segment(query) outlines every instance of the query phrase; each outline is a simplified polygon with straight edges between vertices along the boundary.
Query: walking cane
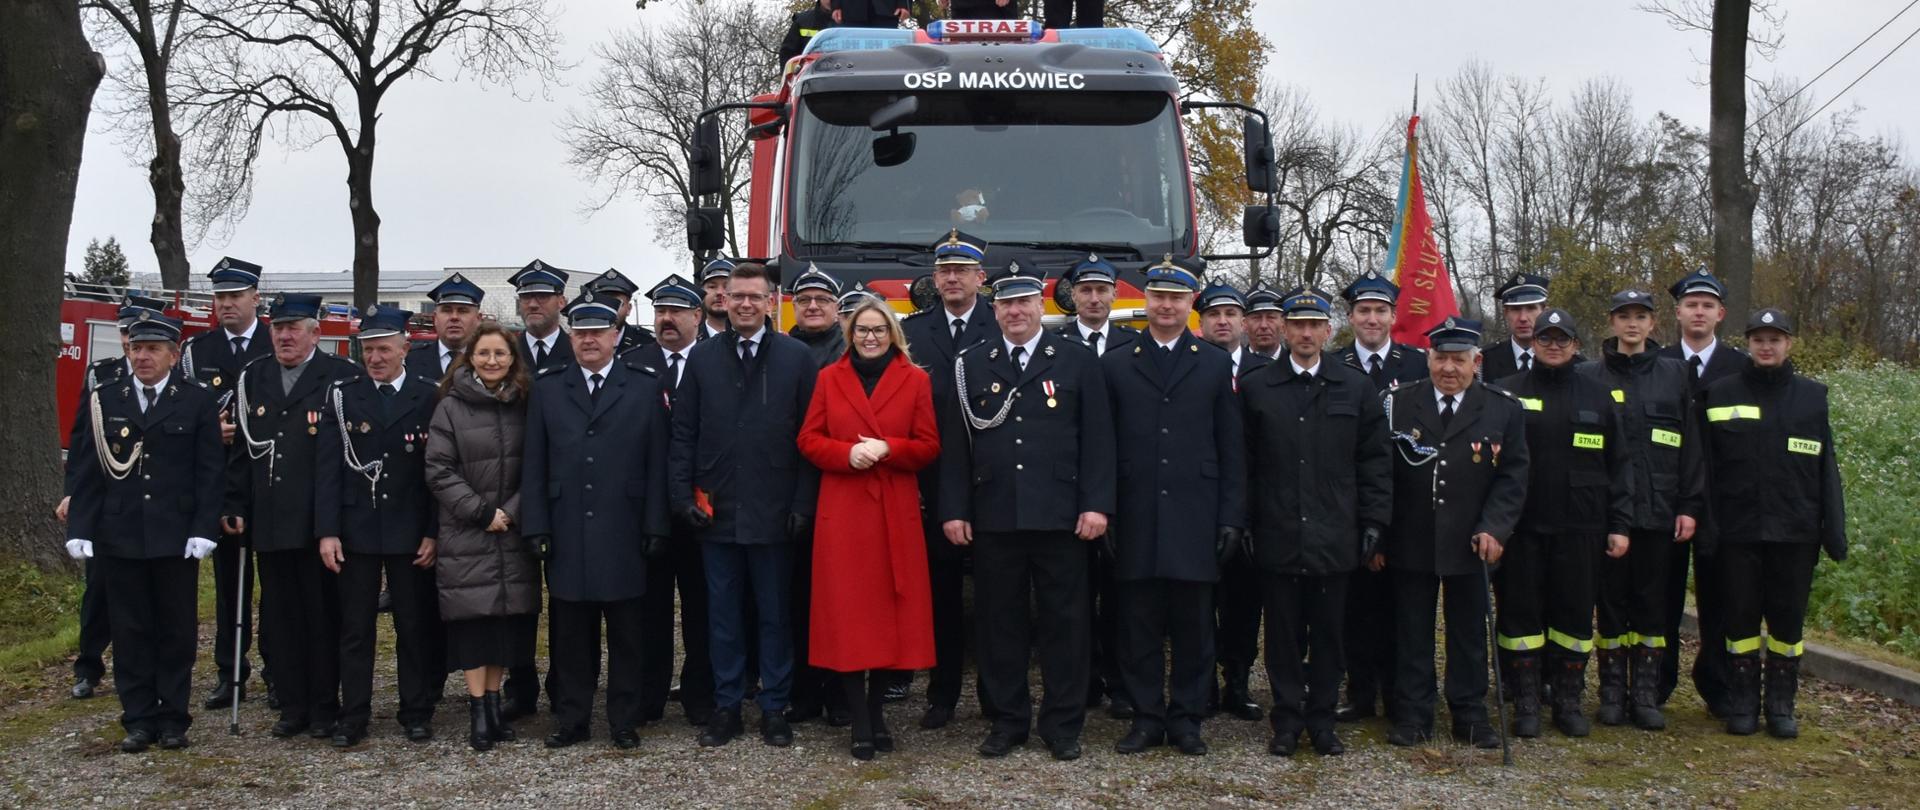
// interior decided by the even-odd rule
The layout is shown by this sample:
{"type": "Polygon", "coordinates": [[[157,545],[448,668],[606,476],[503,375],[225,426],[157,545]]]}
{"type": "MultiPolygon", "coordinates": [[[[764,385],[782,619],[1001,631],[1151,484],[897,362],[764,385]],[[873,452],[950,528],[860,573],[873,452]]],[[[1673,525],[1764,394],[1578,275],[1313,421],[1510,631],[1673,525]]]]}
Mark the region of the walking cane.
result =
{"type": "MultiPolygon", "coordinates": [[[[1495,694],[1494,698],[1499,723],[1497,727],[1502,751],[1503,766],[1512,766],[1513,760],[1508,735],[1505,707],[1501,695],[1504,691],[1497,652],[1494,610],[1493,603],[1494,598],[1489,565],[1485,558],[1481,557],[1481,566],[1486,596],[1486,618],[1488,646],[1496,651],[1489,658],[1494,676],[1495,694]]],[[[1478,552],[1476,543],[1476,557],[1478,552]]]]}
{"type": "MultiPolygon", "coordinates": [[[[249,596],[246,577],[249,554],[249,549],[242,543],[239,548],[237,573],[234,636],[234,651],[231,674],[231,706],[229,734],[236,737],[240,734],[238,718],[242,694],[241,667],[247,639],[244,611],[249,596]]],[[[231,542],[240,543],[239,537],[233,537],[231,542]]]]}

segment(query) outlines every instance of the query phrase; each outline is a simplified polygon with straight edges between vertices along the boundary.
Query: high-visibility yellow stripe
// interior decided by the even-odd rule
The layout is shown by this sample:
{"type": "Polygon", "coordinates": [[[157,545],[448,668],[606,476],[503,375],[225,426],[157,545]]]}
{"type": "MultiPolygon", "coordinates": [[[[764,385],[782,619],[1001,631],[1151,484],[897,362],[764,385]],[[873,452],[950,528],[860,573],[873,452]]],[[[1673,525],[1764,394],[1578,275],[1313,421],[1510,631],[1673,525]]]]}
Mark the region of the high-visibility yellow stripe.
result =
{"type": "Polygon", "coordinates": [[[1822,442],[1815,440],[1793,437],[1789,437],[1787,441],[1788,452],[1819,456],[1822,448],[1822,442]]]}
{"type": "Polygon", "coordinates": [[[1664,648],[1668,646],[1665,636],[1657,636],[1641,635],[1636,639],[1639,645],[1651,648],[1664,648]]]}
{"type": "Polygon", "coordinates": [[[1707,417],[1709,422],[1718,422],[1736,420],[1757,420],[1761,418],[1761,408],[1756,405],[1732,405],[1707,409],[1707,417]]]}
{"type": "Polygon", "coordinates": [[[1770,654],[1786,657],[1798,657],[1804,654],[1805,647],[1804,642],[1798,642],[1787,644],[1770,637],[1766,639],[1766,646],[1770,654]]]}
{"type": "Polygon", "coordinates": [[[1682,446],[1682,436],[1678,432],[1656,428],[1652,428],[1651,433],[1652,441],[1657,444],[1678,448],[1682,446]]]}
{"type": "Polygon", "coordinates": [[[1581,449],[1604,449],[1605,438],[1603,434],[1575,433],[1572,440],[1573,447],[1581,449]]]}
{"type": "Polygon", "coordinates": [[[1572,652],[1585,653],[1591,652],[1594,645],[1591,637],[1584,639],[1575,637],[1552,628],[1548,628],[1547,634],[1548,640],[1572,652]]]}
{"type": "Polygon", "coordinates": [[[1727,652],[1738,655],[1757,652],[1762,647],[1762,639],[1758,636],[1744,639],[1726,639],[1727,652]]]}
{"type": "Polygon", "coordinates": [[[1543,411],[1543,400],[1536,398],[1519,397],[1518,400],[1524,410],[1538,412],[1543,411]]]}
{"type": "Polygon", "coordinates": [[[1626,395],[1623,389],[1612,389],[1611,395],[1614,402],[1618,404],[1624,404],[1626,401],[1626,395]]]}
{"type": "Polygon", "coordinates": [[[1521,637],[1510,637],[1503,634],[1496,634],[1496,641],[1500,648],[1512,651],[1524,651],[1537,650],[1544,646],[1546,637],[1544,634],[1539,634],[1521,637]]]}
{"type": "Polygon", "coordinates": [[[1631,638],[1632,634],[1622,634],[1624,635],[1613,637],[1597,637],[1594,642],[1597,647],[1601,649],[1619,649],[1631,644],[1631,638]]]}
{"type": "Polygon", "coordinates": [[[820,29],[809,29],[803,28],[799,30],[800,36],[804,38],[810,38],[818,34],[820,29]]]}

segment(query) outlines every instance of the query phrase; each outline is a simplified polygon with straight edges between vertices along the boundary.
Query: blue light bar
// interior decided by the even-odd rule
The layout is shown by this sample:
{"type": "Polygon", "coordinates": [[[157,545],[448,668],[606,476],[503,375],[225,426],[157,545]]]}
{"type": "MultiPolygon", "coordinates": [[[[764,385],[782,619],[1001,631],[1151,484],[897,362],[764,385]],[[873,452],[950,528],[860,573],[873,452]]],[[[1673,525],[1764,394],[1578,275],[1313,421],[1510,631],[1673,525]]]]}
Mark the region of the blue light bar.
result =
{"type": "Polygon", "coordinates": [[[851,51],[880,50],[910,44],[914,41],[914,32],[910,30],[891,29],[831,28],[821,31],[812,37],[802,54],[812,54],[851,51]]]}
{"type": "Polygon", "coordinates": [[[1158,55],[1162,51],[1152,38],[1133,28],[1103,28],[1099,29],[1058,29],[1054,32],[1060,42],[1078,44],[1089,47],[1139,51],[1158,55]]]}

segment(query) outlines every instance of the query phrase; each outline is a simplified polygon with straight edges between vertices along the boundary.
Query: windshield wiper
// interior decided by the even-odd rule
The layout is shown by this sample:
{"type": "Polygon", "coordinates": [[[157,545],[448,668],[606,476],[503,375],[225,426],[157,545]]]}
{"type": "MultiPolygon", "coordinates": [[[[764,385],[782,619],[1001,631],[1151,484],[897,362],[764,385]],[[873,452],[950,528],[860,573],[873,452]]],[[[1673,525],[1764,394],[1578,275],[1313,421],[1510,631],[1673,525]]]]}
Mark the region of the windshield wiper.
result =
{"type": "Polygon", "coordinates": [[[1040,241],[993,242],[993,247],[1016,247],[1040,250],[1059,251],[1066,251],[1078,253],[1096,253],[1111,257],[1117,256],[1138,259],[1143,255],[1136,246],[1127,243],[1105,242],[1062,242],[1040,241]]]}

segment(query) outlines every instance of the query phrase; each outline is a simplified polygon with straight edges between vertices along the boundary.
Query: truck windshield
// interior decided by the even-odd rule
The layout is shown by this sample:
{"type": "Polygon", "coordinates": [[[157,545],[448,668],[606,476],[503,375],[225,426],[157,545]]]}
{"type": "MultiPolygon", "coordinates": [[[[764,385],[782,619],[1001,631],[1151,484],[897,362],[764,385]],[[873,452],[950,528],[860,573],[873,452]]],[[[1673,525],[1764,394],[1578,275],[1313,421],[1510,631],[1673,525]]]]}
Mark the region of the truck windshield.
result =
{"type": "Polygon", "coordinates": [[[900,122],[898,132],[914,134],[913,148],[896,166],[876,164],[876,140],[888,134],[867,128],[871,113],[902,96],[892,92],[831,92],[805,96],[795,127],[789,221],[798,255],[822,255],[875,246],[925,247],[954,227],[993,243],[1043,249],[1050,246],[1127,245],[1145,256],[1186,252],[1191,228],[1188,176],[1174,105],[1166,94],[1146,92],[960,92],[920,93],[918,112],[900,122]]]}

